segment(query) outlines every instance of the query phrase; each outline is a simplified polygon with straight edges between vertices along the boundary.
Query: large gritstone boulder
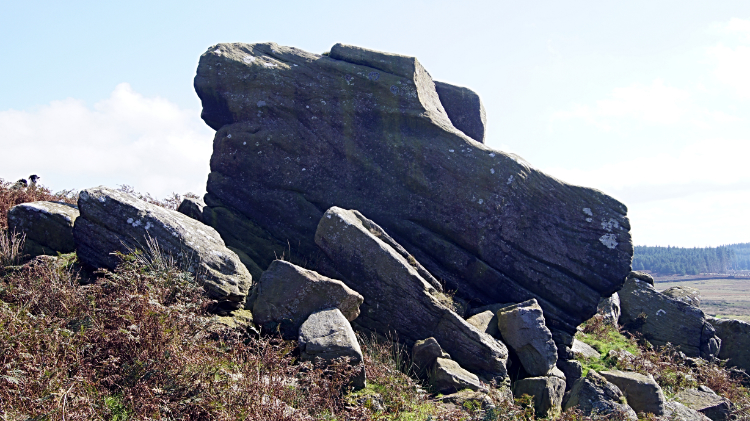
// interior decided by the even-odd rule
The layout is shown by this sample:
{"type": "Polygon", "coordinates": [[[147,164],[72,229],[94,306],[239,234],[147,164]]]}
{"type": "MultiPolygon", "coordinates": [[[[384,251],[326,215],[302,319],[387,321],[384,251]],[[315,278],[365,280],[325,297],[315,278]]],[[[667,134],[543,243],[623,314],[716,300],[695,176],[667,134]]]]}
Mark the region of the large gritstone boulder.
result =
{"type": "Polygon", "coordinates": [[[77,256],[81,262],[92,267],[114,269],[120,262],[115,252],[128,253],[135,250],[148,250],[150,241],[155,241],[161,251],[172,256],[181,267],[198,274],[203,281],[208,296],[219,301],[219,308],[228,310],[242,308],[253,278],[234,252],[226,248],[220,236],[214,229],[180,213],[148,203],[124,192],[103,187],[97,187],[80,191],[78,205],[81,215],[76,221],[74,229],[77,256]]]}
{"type": "Polygon", "coordinates": [[[26,235],[23,252],[31,257],[42,255],[56,255],[60,253],[72,253],[75,249],[73,234],[73,228],[75,220],[80,215],[76,206],[60,202],[39,201],[16,205],[8,211],[7,217],[8,225],[8,231],[26,235]]]}
{"type": "Polygon", "coordinates": [[[545,376],[557,364],[557,350],[550,331],[545,325],[542,310],[534,298],[528,301],[500,309],[497,313],[498,327],[504,342],[514,350],[527,373],[532,376],[545,376]]]}
{"type": "Polygon", "coordinates": [[[638,413],[651,413],[658,416],[665,415],[666,409],[665,405],[666,401],[662,390],[651,375],[647,376],[633,372],[626,372],[618,370],[612,370],[610,371],[602,371],[599,373],[611,383],[617,386],[623,393],[626,398],[629,405],[638,413]]]}
{"type": "Polygon", "coordinates": [[[345,283],[364,297],[360,315],[355,322],[363,329],[383,334],[395,331],[399,339],[412,346],[415,342],[432,336],[447,353],[465,369],[501,383],[508,377],[505,365],[508,355],[505,345],[471,325],[441,302],[441,293],[422,277],[414,266],[379,236],[377,228],[372,230],[365,227],[377,226],[358,212],[332,207],[321,218],[315,237],[316,244],[333,260],[345,283]]]}
{"type": "Polygon", "coordinates": [[[586,415],[590,415],[593,413],[600,415],[609,415],[613,418],[618,419],[624,419],[637,420],[637,416],[634,410],[624,402],[624,396],[618,387],[609,382],[603,377],[593,370],[589,370],[587,376],[581,378],[576,381],[571,389],[565,396],[563,406],[564,411],[570,408],[576,407],[586,415]]]}
{"type": "Polygon", "coordinates": [[[255,322],[265,328],[274,327],[268,325],[275,324],[285,336],[296,335],[301,324],[313,313],[325,309],[338,308],[348,321],[356,319],[359,314],[359,307],[363,300],[362,296],[348,287],[341,281],[328,278],[317,273],[300,267],[285,261],[275,260],[263,274],[257,284],[257,295],[253,307],[253,313],[255,322]]]}
{"type": "Polygon", "coordinates": [[[216,131],[203,213],[204,221],[218,230],[228,245],[254,270],[263,270],[277,257],[286,252],[309,262],[309,268],[336,279],[330,260],[322,256],[312,240],[322,214],[332,206],[356,209],[375,221],[433,275],[475,306],[503,302],[520,302],[536,298],[551,326],[571,332],[595,313],[600,298],[619,290],[628,273],[633,251],[625,205],[596,190],[570,185],[534,169],[517,156],[495,151],[455,128],[429,74],[415,58],[337,44],[324,56],[270,43],[252,44],[216,44],[201,56],[194,84],[203,105],[202,119],[216,131]]]}
{"type": "Polygon", "coordinates": [[[710,318],[710,322],[716,331],[716,335],[721,339],[722,346],[717,357],[728,360],[728,365],[738,367],[750,372],[750,323],[738,320],[728,319],[710,318]]]}
{"type": "Polygon", "coordinates": [[[354,386],[359,389],[365,387],[365,372],[363,364],[363,355],[355,334],[349,322],[339,309],[333,308],[312,313],[301,325],[299,329],[299,336],[300,358],[304,361],[319,359],[326,361],[344,357],[349,358],[351,363],[361,367],[353,379],[354,386]]]}
{"type": "Polygon", "coordinates": [[[619,293],[622,311],[620,322],[626,329],[639,332],[654,345],[662,346],[668,343],[678,347],[689,357],[699,357],[710,359],[718,355],[721,341],[715,334],[714,328],[707,320],[705,315],[699,308],[671,298],[657,292],[651,284],[634,276],[629,276],[623,288],[619,293]]]}

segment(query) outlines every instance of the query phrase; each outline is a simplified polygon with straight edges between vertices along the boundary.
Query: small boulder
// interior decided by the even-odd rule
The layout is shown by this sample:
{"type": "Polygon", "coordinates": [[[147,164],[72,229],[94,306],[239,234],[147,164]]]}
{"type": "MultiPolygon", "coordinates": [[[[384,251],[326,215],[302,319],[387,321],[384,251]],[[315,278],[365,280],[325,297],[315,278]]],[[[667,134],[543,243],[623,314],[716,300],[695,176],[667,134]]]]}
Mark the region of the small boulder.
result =
{"type": "Polygon", "coordinates": [[[621,305],[619,295],[615,291],[611,296],[607,297],[602,297],[598,305],[598,314],[601,314],[603,316],[605,323],[613,325],[617,325],[621,314],[621,305]]]}
{"type": "Polygon", "coordinates": [[[412,349],[412,362],[420,375],[431,369],[438,357],[439,358],[451,359],[450,355],[444,352],[442,348],[435,338],[431,337],[424,340],[416,341],[412,349]]]}
{"type": "Polygon", "coordinates": [[[437,398],[440,401],[444,403],[450,403],[462,408],[472,407],[472,408],[485,410],[497,407],[496,406],[492,399],[485,393],[466,389],[447,395],[437,398]]]}
{"type": "Polygon", "coordinates": [[[623,288],[619,293],[621,301],[622,311],[620,322],[626,329],[640,333],[655,346],[662,346],[669,342],[677,347],[689,357],[701,357],[708,360],[715,357],[719,352],[721,341],[715,334],[714,327],[707,321],[704,313],[698,308],[673,299],[656,291],[648,281],[643,281],[641,274],[636,276],[637,272],[633,272],[628,277],[623,288]]]}
{"type": "Polygon", "coordinates": [[[363,362],[363,355],[355,334],[349,322],[339,309],[333,308],[312,313],[299,328],[299,339],[300,357],[302,361],[311,361],[317,358],[327,361],[347,356],[353,364],[361,365],[361,369],[353,380],[354,387],[358,389],[365,387],[365,372],[363,362]]]}
{"type": "Polygon", "coordinates": [[[557,361],[557,349],[550,330],[546,326],[541,308],[535,298],[527,301],[500,309],[497,314],[499,330],[504,342],[514,350],[527,373],[532,376],[542,376],[547,374],[555,365],[557,361]]]}
{"type": "Polygon", "coordinates": [[[433,368],[430,374],[430,383],[437,392],[442,393],[451,393],[466,389],[477,391],[488,392],[487,388],[481,384],[478,376],[464,369],[456,362],[452,360],[444,358],[437,358],[433,368]]]}
{"type": "Polygon", "coordinates": [[[500,337],[498,326],[496,313],[491,310],[486,310],[486,311],[476,314],[466,319],[467,323],[468,323],[475,327],[480,331],[488,334],[493,337],[498,338],[500,337]]]}
{"type": "Polygon", "coordinates": [[[191,218],[204,223],[203,216],[203,210],[206,205],[203,199],[197,198],[184,198],[177,210],[179,212],[191,218]]]}
{"type": "Polygon", "coordinates": [[[664,418],[671,421],[710,421],[710,418],[695,410],[687,407],[680,403],[675,401],[669,401],[665,403],[665,413],[664,418]]]}
{"type": "Polygon", "coordinates": [[[315,272],[300,267],[286,261],[275,260],[262,275],[257,286],[257,295],[253,307],[253,313],[255,322],[266,329],[278,326],[282,334],[286,336],[296,336],[300,326],[312,313],[325,309],[338,308],[348,321],[352,321],[359,316],[359,307],[363,301],[363,297],[340,281],[323,276],[315,272]]]}
{"type": "Polygon", "coordinates": [[[571,349],[574,356],[589,359],[597,360],[601,358],[601,354],[592,347],[584,342],[574,339],[571,349]]]}
{"type": "Polygon", "coordinates": [[[718,357],[723,360],[728,359],[728,365],[738,367],[750,372],[750,323],[739,320],[729,319],[710,318],[710,322],[716,331],[716,334],[721,340],[722,345],[718,357]]]}
{"type": "Polygon", "coordinates": [[[680,392],[675,395],[675,400],[681,403],[687,407],[696,410],[714,421],[721,421],[729,419],[730,408],[730,404],[729,400],[714,393],[693,389],[688,389],[680,392]]]}
{"type": "Polygon", "coordinates": [[[8,232],[24,233],[25,239],[23,253],[32,257],[43,255],[54,255],[75,252],[75,244],[73,236],[73,228],[75,221],[80,214],[76,206],[61,202],[38,201],[16,205],[9,210],[7,216],[8,232]]]}
{"type": "Polygon", "coordinates": [[[477,142],[484,143],[486,124],[486,116],[484,107],[478,94],[468,88],[456,86],[443,82],[435,81],[435,87],[440,100],[453,126],[477,142]]]}
{"type": "Polygon", "coordinates": [[[695,288],[684,286],[676,286],[663,290],[661,293],[675,300],[680,301],[692,306],[696,307],[700,307],[701,298],[700,291],[695,288]]]}
{"type": "Polygon", "coordinates": [[[593,370],[589,370],[587,376],[581,378],[576,381],[571,389],[564,398],[563,409],[567,410],[570,408],[576,407],[588,416],[595,412],[600,415],[617,414],[621,414],[631,420],[637,420],[637,416],[634,410],[624,402],[624,396],[618,387],[609,382],[603,377],[593,370]]]}
{"type": "Polygon", "coordinates": [[[651,413],[658,416],[664,415],[666,410],[665,407],[666,400],[661,388],[651,375],[647,376],[638,373],[615,370],[603,371],[599,373],[611,383],[615,385],[622,391],[626,398],[629,405],[638,413],[651,413]]]}
{"type": "Polygon", "coordinates": [[[124,192],[100,186],[80,191],[78,205],[81,215],[76,221],[73,231],[77,255],[81,262],[91,267],[113,269],[121,262],[116,252],[129,253],[135,250],[147,251],[155,244],[161,253],[171,255],[179,266],[199,275],[209,297],[219,301],[219,310],[235,310],[243,307],[245,299],[252,282],[252,277],[235,253],[228,249],[216,230],[176,211],[166,209],[146,202],[124,192]]]}
{"type": "Polygon", "coordinates": [[[536,417],[554,418],[560,415],[566,384],[565,380],[554,376],[545,376],[543,377],[532,377],[516,381],[513,385],[514,396],[518,398],[525,394],[533,397],[533,401],[536,417]]]}

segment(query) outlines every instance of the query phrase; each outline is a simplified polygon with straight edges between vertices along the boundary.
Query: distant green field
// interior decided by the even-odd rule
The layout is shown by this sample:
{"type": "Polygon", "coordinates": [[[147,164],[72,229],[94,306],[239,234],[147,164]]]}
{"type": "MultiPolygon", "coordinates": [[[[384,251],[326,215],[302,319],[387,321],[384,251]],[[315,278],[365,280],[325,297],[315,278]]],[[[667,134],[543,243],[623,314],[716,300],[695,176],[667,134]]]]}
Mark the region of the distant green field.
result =
{"type": "Polygon", "coordinates": [[[729,279],[717,278],[717,279],[676,282],[672,281],[662,282],[656,281],[655,286],[658,292],[674,286],[685,286],[698,289],[701,293],[701,309],[706,313],[710,315],[722,318],[731,318],[738,319],[750,322],[750,280],[746,279],[729,279]]]}

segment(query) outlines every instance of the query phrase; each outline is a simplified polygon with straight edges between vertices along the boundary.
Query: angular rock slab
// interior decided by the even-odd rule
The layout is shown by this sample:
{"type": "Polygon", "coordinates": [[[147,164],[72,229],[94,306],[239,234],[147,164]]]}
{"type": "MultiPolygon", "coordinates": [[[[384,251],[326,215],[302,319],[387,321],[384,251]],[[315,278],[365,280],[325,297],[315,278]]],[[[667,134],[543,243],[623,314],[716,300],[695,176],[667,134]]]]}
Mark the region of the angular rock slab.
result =
{"type": "Polygon", "coordinates": [[[257,295],[253,307],[254,321],[264,327],[271,323],[281,324],[283,331],[296,336],[300,326],[312,313],[326,309],[338,308],[349,322],[359,317],[359,307],[363,301],[363,297],[340,281],[328,278],[317,273],[300,267],[286,261],[275,260],[263,274],[257,284],[257,295]]]}
{"type": "Polygon", "coordinates": [[[593,412],[599,415],[618,414],[623,414],[629,419],[634,421],[638,419],[634,410],[628,405],[621,402],[623,395],[619,388],[608,381],[594,370],[589,370],[588,375],[577,380],[564,398],[563,409],[566,410],[573,407],[577,407],[586,415],[591,415],[593,412]]]}
{"type": "Polygon", "coordinates": [[[185,215],[198,221],[203,222],[203,210],[205,206],[205,202],[201,199],[191,198],[185,198],[180,204],[177,211],[185,215]]]}
{"type": "Polygon", "coordinates": [[[23,253],[33,257],[40,255],[56,255],[60,253],[70,253],[76,250],[73,235],[73,228],[75,221],[80,214],[76,206],[61,202],[39,201],[16,205],[7,212],[8,232],[24,233],[25,237],[23,253]]]}
{"type": "Polygon", "coordinates": [[[597,360],[601,358],[601,354],[595,349],[589,345],[584,342],[574,339],[573,344],[571,350],[574,356],[589,359],[597,360]]]}
{"type": "Polygon", "coordinates": [[[498,328],[497,317],[496,313],[490,310],[486,310],[486,311],[476,314],[465,320],[482,332],[484,332],[495,338],[500,338],[500,332],[498,328]]]}
{"type": "Polygon", "coordinates": [[[728,359],[728,365],[738,367],[750,372],[750,323],[745,322],[740,320],[715,318],[711,317],[709,321],[716,330],[716,334],[721,340],[722,345],[718,355],[719,359],[728,359]]]}
{"type": "Polygon", "coordinates": [[[498,328],[504,342],[514,350],[527,373],[532,376],[545,376],[557,363],[557,348],[552,338],[552,334],[546,326],[542,310],[534,298],[528,301],[500,309],[497,313],[498,328]]]}
{"type": "Polygon", "coordinates": [[[453,126],[477,142],[484,143],[486,126],[486,113],[479,95],[470,89],[453,85],[443,82],[435,81],[435,87],[440,100],[453,126]]]}
{"type": "Polygon", "coordinates": [[[682,391],[675,395],[675,400],[681,403],[687,407],[697,411],[714,421],[723,421],[729,419],[730,408],[731,409],[729,400],[713,393],[692,389],[682,391]]]}
{"type": "Polygon", "coordinates": [[[710,421],[710,418],[695,410],[687,407],[678,402],[670,401],[665,404],[666,410],[665,417],[670,420],[679,421],[710,421]]]}
{"type": "Polygon", "coordinates": [[[639,413],[651,413],[658,416],[666,415],[666,400],[662,390],[651,375],[647,376],[638,373],[615,370],[598,372],[611,383],[617,386],[623,393],[632,409],[639,413]]]}
{"type": "Polygon", "coordinates": [[[622,312],[620,322],[626,329],[639,332],[655,346],[662,346],[669,343],[677,347],[689,357],[700,357],[708,359],[718,356],[722,341],[715,335],[715,328],[708,322],[704,313],[698,308],[666,296],[656,291],[651,284],[631,275],[619,293],[621,302],[622,312]]]}
{"type": "Polygon", "coordinates": [[[133,250],[148,250],[148,239],[154,239],[162,251],[173,256],[179,265],[194,273],[198,273],[204,283],[208,296],[215,299],[228,308],[241,308],[252,282],[252,277],[235,253],[226,248],[220,236],[214,229],[180,213],[151,204],[120,191],[100,186],[80,191],[78,205],[81,215],[76,221],[74,231],[77,255],[81,262],[92,267],[113,269],[121,262],[114,252],[128,253],[133,250]]]}
{"type": "Polygon", "coordinates": [[[435,390],[440,393],[451,393],[467,389],[474,391],[481,391],[486,392],[489,390],[482,385],[478,377],[474,374],[464,369],[456,362],[452,360],[443,358],[437,358],[433,369],[430,374],[430,383],[435,390]]]}
{"type": "MultiPolygon", "coordinates": [[[[363,356],[355,334],[349,322],[339,309],[335,308],[316,312],[310,315],[299,328],[299,344],[302,361],[311,361],[320,358],[326,362],[337,358],[346,357],[350,358],[353,364],[362,364],[363,356]]],[[[366,383],[364,365],[362,369],[353,381],[355,388],[364,388],[366,383]]]]}
{"type": "Polygon", "coordinates": [[[513,392],[515,397],[518,398],[525,394],[532,396],[536,416],[540,418],[542,417],[553,418],[559,416],[561,412],[566,383],[565,380],[554,376],[547,376],[543,377],[532,377],[516,381],[513,385],[513,392]]]}
{"type": "Polygon", "coordinates": [[[203,105],[202,119],[216,131],[203,217],[223,235],[227,245],[247,255],[261,270],[291,245],[293,252],[320,265],[310,268],[332,277],[312,240],[319,219],[330,206],[359,210],[379,224],[434,275],[465,298],[479,304],[524,301],[536,297],[550,323],[573,333],[576,327],[595,313],[599,298],[617,291],[628,273],[633,251],[625,205],[596,190],[566,184],[533,168],[516,156],[496,151],[471,139],[453,126],[429,74],[415,58],[336,44],[327,57],[272,43],[213,45],[201,56],[194,85],[203,105]]]}
{"type": "Polygon", "coordinates": [[[508,355],[505,345],[469,324],[454,312],[442,304],[437,296],[440,292],[424,279],[410,262],[366,226],[376,225],[356,211],[332,207],[321,217],[315,237],[315,241],[329,258],[336,263],[336,269],[342,274],[344,283],[364,296],[357,325],[367,330],[383,334],[394,331],[398,333],[398,338],[411,346],[417,341],[431,336],[465,369],[502,383],[507,378],[506,363],[508,355]]]}
{"type": "Polygon", "coordinates": [[[420,375],[421,374],[432,368],[437,359],[440,358],[451,359],[450,355],[444,352],[442,348],[435,338],[430,337],[424,340],[416,341],[412,349],[412,362],[420,375]]]}

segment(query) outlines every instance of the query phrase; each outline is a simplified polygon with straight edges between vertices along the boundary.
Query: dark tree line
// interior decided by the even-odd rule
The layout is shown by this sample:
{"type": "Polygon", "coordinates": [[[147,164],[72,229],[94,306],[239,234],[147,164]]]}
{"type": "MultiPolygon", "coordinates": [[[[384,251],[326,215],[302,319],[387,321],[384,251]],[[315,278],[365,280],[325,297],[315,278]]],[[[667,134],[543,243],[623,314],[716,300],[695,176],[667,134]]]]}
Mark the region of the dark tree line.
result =
{"type": "Polygon", "coordinates": [[[735,270],[750,270],[750,243],[743,243],[716,247],[702,248],[659,247],[641,246],[636,246],[632,266],[634,270],[648,270],[656,273],[668,275],[668,274],[695,275],[703,273],[724,273],[735,270]]]}

